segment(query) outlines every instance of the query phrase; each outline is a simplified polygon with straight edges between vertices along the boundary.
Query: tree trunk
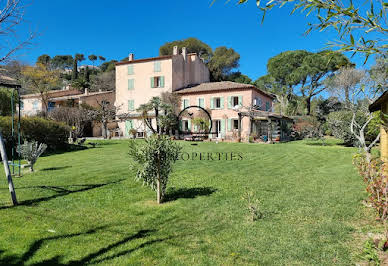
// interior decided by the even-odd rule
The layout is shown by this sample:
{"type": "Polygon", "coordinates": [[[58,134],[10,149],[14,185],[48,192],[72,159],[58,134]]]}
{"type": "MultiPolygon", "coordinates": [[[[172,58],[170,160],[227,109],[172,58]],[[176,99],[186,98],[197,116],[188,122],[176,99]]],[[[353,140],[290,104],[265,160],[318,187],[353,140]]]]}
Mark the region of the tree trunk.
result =
{"type": "Polygon", "coordinates": [[[305,99],[307,112],[307,115],[310,115],[311,113],[311,96],[310,96],[305,99]]]}
{"type": "Polygon", "coordinates": [[[159,121],[159,112],[158,108],[153,109],[155,110],[155,116],[156,124],[156,128],[157,134],[160,134],[159,121]]]}
{"type": "Polygon", "coordinates": [[[12,203],[14,206],[18,204],[12,178],[9,167],[8,163],[8,159],[7,156],[3,139],[1,132],[0,130],[0,152],[4,167],[5,173],[6,176],[8,181],[9,189],[11,196],[12,203]]]}
{"type": "Polygon", "coordinates": [[[108,122],[104,121],[102,122],[103,130],[102,134],[103,132],[103,138],[106,139],[107,139],[107,130],[108,132],[107,127],[107,123],[108,122]]]}

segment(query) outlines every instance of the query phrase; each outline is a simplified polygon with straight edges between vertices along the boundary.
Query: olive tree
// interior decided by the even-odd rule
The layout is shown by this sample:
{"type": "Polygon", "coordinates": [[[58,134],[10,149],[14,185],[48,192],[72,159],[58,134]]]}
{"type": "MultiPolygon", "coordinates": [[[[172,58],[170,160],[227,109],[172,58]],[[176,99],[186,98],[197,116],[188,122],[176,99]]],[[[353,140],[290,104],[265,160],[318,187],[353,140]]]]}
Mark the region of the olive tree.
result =
{"type": "Polygon", "coordinates": [[[178,156],[181,149],[180,145],[174,142],[168,136],[154,135],[145,139],[144,143],[140,144],[132,140],[130,143],[129,156],[133,159],[134,163],[133,165],[136,170],[136,180],[143,181],[143,184],[151,187],[157,194],[157,202],[158,204],[162,203],[165,195],[169,176],[172,170],[173,164],[178,160],[178,156]]]}

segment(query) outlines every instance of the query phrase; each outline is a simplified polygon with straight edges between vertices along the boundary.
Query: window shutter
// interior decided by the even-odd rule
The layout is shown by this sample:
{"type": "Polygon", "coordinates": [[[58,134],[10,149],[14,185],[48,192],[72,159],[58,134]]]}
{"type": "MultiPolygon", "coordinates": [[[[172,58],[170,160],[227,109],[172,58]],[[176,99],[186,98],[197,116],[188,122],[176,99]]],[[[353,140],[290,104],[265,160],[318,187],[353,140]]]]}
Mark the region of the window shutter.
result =
{"type": "Polygon", "coordinates": [[[155,82],[153,81],[155,81],[154,78],[154,77],[149,78],[151,79],[151,88],[155,88],[155,82]]]}
{"type": "Polygon", "coordinates": [[[134,109],[134,100],[128,100],[128,111],[133,111],[134,109]]]}
{"type": "Polygon", "coordinates": [[[232,97],[230,96],[229,95],[227,100],[228,102],[228,109],[232,109],[232,97]]]}
{"type": "Polygon", "coordinates": [[[128,68],[128,75],[133,75],[134,73],[134,69],[133,65],[129,65],[128,68]]]}
{"type": "Polygon", "coordinates": [[[225,123],[226,119],[221,119],[221,136],[224,137],[225,135],[225,123]]]}
{"type": "Polygon", "coordinates": [[[188,120],[188,131],[191,131],[191,120],[188,120]]]}
{"type": "Polygon", "coordinates": [[[165,81],[165,77],[163,76],[160,77],[161,88],[164,88],[165,81]]]}
{"type": "Polygon", "coordinates": [[[232,131],[232,119],[228,119],[228,131],[232,131]]]}
{"type": "Polygon", "coordinates": [[[154,64],[154,72],[161,72],[161,62],[159,61],[155,61],[154,64]]]}
{"type": "Polygon", "coordinates": [[[179,123],[179,130],[182,130],[182,120],[180,120],[179,123]]]}
{"type": "Polygon", "coordinates": [[[128,90],[133,90],[134,88],[134,79],[128,79],[128,90]]]}
{"type": "Polygon", "coordinates": [[[243,104],[242,96],[238,96],[239,104],[241,107],[243,104]]]}
{"type": "Polygon", "coordinates": [[[220,109],[224,109],[224,97],[220,97],[220,107],[221,105],[220,109]]]}
{"type": "Polygon", "coordinates": [[[213,109],[214,109],[214,97],[211,97],[210,104],[210,108],[213,109]]]}
{"type": "Polygon", "coordinates": [[[194,127],[194,131],[197,132],[198,131],[198,127],[195,123],[194,127]]]}
{"type": "Polygon", "coordinates": [[[201,98],[198,98],[197,103],[198,106],[201,106],[201,98]]]}

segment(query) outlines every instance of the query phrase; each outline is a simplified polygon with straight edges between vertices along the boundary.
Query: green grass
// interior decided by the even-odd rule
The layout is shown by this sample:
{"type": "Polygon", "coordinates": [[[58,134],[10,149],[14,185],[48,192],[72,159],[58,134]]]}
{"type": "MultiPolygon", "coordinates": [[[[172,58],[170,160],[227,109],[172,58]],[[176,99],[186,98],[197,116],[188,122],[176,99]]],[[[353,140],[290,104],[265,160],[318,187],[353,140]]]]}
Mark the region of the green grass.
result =
{"type": "Polygon", "coordinates": [[[61,264],[85,264],[126,265],[130,264],[211,265],[257,264],[262,265],[351,265],[353,259],[351,242],[359,220],[364,219],[360,202],[365,196],[362,182],[351,162],[355,149],[335,145],[335,141],[330,141],[328,146],[320,146],[310,141],[271,145],[236,143],[199,143],[197,147],[183,142],[185,152],[241,152],[244,160],[226,161],[206,161],[194,160],[178,162],[170,179],[168,194],[169,201],[158,207],[155,203],[155,193],[134,180],[134,173],[129,170],[128,141],[105,141],[97,148],[42,157],[36,165],[37,172],[14,179],[18,199],[22,206],[10,207],[10,198],[4,173],[0,173],[0,264],[10,265],[61,264]],[[260,200],[264,217],[256,222],[249,222],[245,203],[241,198],[247,188],[254,192],[260,200]]]}

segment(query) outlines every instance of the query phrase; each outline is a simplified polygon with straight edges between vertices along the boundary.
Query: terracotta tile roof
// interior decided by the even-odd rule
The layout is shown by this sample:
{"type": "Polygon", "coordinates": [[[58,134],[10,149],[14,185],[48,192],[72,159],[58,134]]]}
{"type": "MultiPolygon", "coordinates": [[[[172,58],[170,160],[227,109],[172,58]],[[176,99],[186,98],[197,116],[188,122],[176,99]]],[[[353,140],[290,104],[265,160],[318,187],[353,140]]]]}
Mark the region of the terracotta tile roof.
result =
{"type": "Polygon", "coordinates": [[[0,87],[1,85],[10,86],[20,86],[20,84],[14,79],[8,76],[1,74],[0,75],[0,87]]]}
{"type": "Polygon", "coordinates": [[[170,59],[174,56],[170,55],[166,55],[168,56],[162,56],[150,58],[141,59],[129,61],[124,61],[115,63],[116,67],[118,65],[124,65],[128,64],[139,63],[153,61],[159,60],[170,59]]]}
{"type": "Polygon", "coordinates": [[[220,91],[230,90],[241,89],[253,89],[273,99],[275,98],[274,95],[259,89],[253,85],[249,84],[238,83],[229,81],[223,81],[221,82],[210,82],[204,83],[194,86],[177,90],[176,93],[180,94],[193,93],[203,92],[220,91]]]}

